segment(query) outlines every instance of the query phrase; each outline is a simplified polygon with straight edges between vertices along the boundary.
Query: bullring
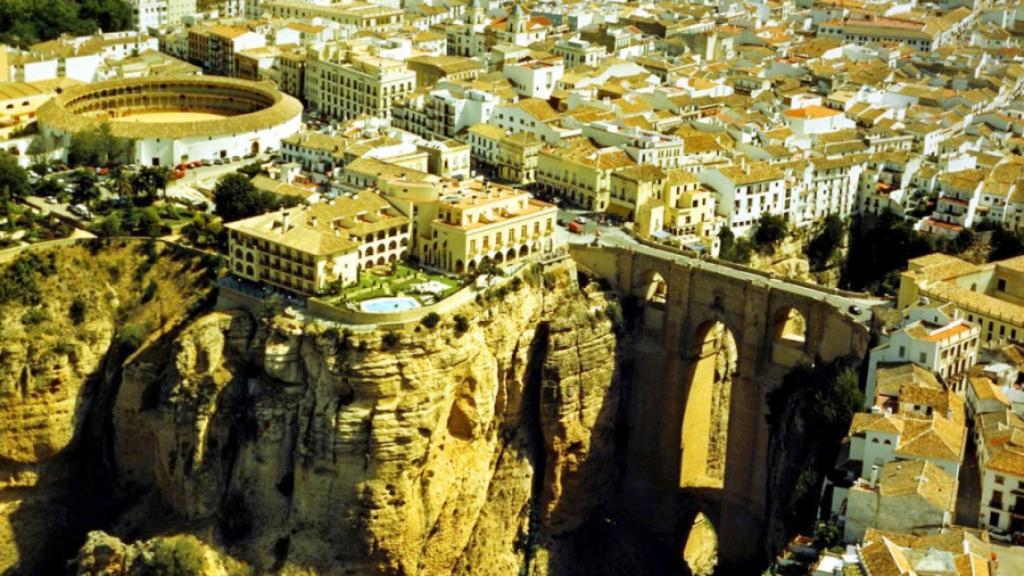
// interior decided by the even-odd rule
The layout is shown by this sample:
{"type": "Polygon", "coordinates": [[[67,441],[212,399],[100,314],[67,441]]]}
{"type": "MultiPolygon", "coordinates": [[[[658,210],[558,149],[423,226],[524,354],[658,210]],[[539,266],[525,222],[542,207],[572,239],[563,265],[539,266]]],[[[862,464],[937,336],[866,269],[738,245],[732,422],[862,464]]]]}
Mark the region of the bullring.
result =
{"type": "Polygon", "coordinates": [[[112,135],[133,141],[134,161],[148,165],[169,166],[190,161],[245,156],[280,147],[280,139],[297,131],[301,124],[302,105],[295,99],[280,92],[270,82],[256,82],[216,76],[177,77],[159,77],[115,80],[73,87],[52,99],[40,108],[37,115],[41,133],[67,145],[72,135],[107,124],[112,135]]]}

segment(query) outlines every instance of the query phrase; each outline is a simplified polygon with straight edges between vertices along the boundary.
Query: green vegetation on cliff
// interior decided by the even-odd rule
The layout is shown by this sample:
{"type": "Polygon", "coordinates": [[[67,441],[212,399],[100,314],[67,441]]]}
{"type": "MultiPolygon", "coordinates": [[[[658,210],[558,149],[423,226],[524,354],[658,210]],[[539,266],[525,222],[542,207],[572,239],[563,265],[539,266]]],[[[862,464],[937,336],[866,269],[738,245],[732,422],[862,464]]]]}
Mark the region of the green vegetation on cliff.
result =
{"type": "Polygon", "coordinates": [[[101,29],[106,32],[124,30],[132,24],[132,7],[122,0],[4,0],[0,5],[0,42],[20,46],[26,46],[33,43],[54,38],[66,33],[75,36],[92,34],[101,29]]]}
{"type": "Polygon", "coordinates": [[[831,362],[819,362],[811,366],[797,366],[785,376],[780,387],[768,394],[768,422],[770,431],[769,492],[773,499],[771,517],[780,519],[783,525],[773,527],[772,535],[783,541],[795,532],[809,533],[813,525],[820,491],[825,475],[832,469],[842,440],[847,432],[854,413],[864,404],[857,374],[851,360],[842,359],[831,362]]]}

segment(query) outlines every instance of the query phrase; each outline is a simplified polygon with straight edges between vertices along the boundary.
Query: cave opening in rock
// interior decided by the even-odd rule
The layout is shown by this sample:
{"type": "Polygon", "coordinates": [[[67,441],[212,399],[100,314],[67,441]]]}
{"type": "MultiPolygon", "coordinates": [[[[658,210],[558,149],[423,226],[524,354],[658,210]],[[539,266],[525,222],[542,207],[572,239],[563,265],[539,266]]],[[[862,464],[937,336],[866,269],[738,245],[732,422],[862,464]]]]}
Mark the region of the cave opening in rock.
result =
{"type": "Polygon", "coordinates": [[[723,488],[728,437],[729,411],[738,355],[735,339],[732,333],[724,323],[716,321],[706,323],[697,330],[692,357],[693,363],[690,371],[691,379],[684,412],[681,435],[681,459],[679,483],[682,488],[723,488]]]}

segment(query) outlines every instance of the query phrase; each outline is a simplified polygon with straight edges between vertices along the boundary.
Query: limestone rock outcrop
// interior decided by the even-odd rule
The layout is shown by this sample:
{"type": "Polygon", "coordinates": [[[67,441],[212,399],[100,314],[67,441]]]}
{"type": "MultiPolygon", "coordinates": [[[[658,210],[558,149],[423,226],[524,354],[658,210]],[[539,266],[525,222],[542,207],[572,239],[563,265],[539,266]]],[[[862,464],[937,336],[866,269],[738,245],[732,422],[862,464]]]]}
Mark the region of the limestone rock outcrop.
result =
{"type": "Polygon", "coordinates": [[[166,346],[140,351],[126,367],[112,418],[120,477],[153,489],[178,517],[207,528],[237,556],[251,562],[257,572],[332,574],[515,574],[528,565],[540,535],[565,533],[579,527],[605,499],[614,473],[613,431],[618,407],[617,341],[602,292],[577,287],[572,262],[485,294],[461,311],[470,327],[463,332],[449,317],[433,328],[350,332],[333,325],[278,316],[270,322],[252,319],[245,311],[216,312],[197,319],[166,346]]]}
{"type": "Polygon", "coordinates": [[[53,566],[62,569],[72,542],[66,538],[82,520],[77,513],[91,504],[89,492],[104,475],[104,463],[87,457],[100,453],[91,425],[101,425],[92,415],[107,400],[111,374],[126,354],[146,336],[176,322],[201,303],[210,288],[204,258],[187,252],[177,253],[157,243],[134,242],[101,244],[97,242],[27,251],[12,258],[0,268],[3,298],[0,302],[0,573],[53,574],[53,566]]]}

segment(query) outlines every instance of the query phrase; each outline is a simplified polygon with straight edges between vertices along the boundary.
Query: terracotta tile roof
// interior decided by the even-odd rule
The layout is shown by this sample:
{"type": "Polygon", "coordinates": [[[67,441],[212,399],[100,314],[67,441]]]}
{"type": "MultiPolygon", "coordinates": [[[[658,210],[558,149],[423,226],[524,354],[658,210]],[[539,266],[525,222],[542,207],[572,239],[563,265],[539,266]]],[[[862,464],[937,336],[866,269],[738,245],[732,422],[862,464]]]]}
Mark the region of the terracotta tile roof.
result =
{"type": "Polygon", "coordinates": [[[933,413],[930,420],[907,419],[897,447],[895,451],[896,455],[924,458],[932,458],[962,463],[967,430],[965,425],[948,419],[943,415],[933,413]]]}
{"type": "Polygon", "coordinates": [[[840,115],[839,111],[834,110],[820,106],[814,105],[798,109],[790,109],[785,111],[784,115],[790,118],[799,119],[806,119],[825,118],[840,115]]]}
{"type": "Polygon", "coordinates": [[[943,510],[954,510],[956,498],[956,480],[946,473],[941,467],[924,460],[913,460],[911,461],[894,461],[883,466],[879,479],[878,490],[882,498],[897,497],[917,494],[934,506],[943,510]]]}

